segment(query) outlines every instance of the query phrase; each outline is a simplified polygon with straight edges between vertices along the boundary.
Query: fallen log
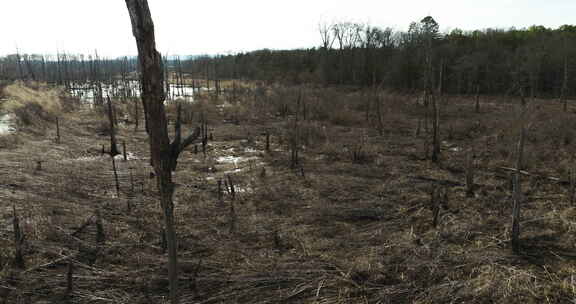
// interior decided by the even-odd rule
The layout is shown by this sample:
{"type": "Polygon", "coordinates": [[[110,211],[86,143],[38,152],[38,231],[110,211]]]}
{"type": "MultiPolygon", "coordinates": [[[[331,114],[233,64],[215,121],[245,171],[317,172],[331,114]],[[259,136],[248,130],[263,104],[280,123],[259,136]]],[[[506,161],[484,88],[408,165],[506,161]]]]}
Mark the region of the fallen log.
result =
{"type": "MultiPolygon", "coordinates": [[[[543,180],[547,180],[558,183],[563,184],[569,184],[569,182],[561,179],[562,178],[548,176],[540,174],[533,173],[523,170],[519,170],[519,173],[526,176],[534,177],[539,178],[543,180]]],[[[500,172],[502,171],[510,173],[514,173],[518,171],[517,169],[509,167],[496,167],[495,169],[500,172]]],[[[503,177],[507,178],[507,175],[503,177]]]]}
{"type": "Polygon", "coordinates": [[[442,179],[437,179],[429,177],[421,176],[412,176],[411,179],[420,180],[420,181],[433,183],[444,186],[456,187],[459,186],[464,186],[464,184],[462,183],[450,180],[442,179]]]}

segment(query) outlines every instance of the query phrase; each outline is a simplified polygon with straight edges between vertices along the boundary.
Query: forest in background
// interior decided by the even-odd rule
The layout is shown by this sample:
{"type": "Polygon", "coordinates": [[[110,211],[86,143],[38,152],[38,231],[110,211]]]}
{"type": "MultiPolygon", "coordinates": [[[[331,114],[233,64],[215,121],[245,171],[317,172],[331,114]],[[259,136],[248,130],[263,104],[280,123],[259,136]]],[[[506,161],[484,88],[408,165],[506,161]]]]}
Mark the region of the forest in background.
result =
{"type": "MultiPolygon", "coordinates": [[[[207,65],[215,65],[217,75],[227,78],[244,77],[250,79],[290,82],[295,84],[314,83],[326,85],[379,86],[403,91],[423,88],[425,74],[422,68],[426,59],[428,38],[431,40],[433,75],[439,75],[442,66],[444,90],[448,93],[459,94],[475,93],[478,85],[485,94],[502,94],[515,93],[514,88],[523,88],[541,96],[559,96],[563,83],[565,74],[571,70],[574,63],[568,54],[576,52],[576,26],[566,25],[554,30],[539,25],[524,29],[490,29],[465,32],[457,29],[445,34],[438,33],[438,25],[432,18],[427,25],[426,18],[420,22],[411,24],[407,32],[401,32],[355,23],[341,23],[319,26],[322,46],[317,48],[293,50],[263,50],[227,56],[197,58],[185,67],[196,74],[201,74],[207,65]]],[[[567,88],[574,88],[574,79],[568,79],[567,88]]]]}
{"type": "MultiPolygon", "coordinates": [[[[365,87],[374,86],[401,91],[410,91],[422,89],[429,73],[431,83],[438,87],[441,72],[443,91],[452,94],[523,94],[542,97],[559,97],[564,87],[564,95],[573,95],[575,78],[570,77],[574,64],[569,54],[576,53],[576,26],[565,25],[553,30],[542,26],[533,26],[523,29],[488,29],[472,31],[452,30],[447,33],[439,33],[439,24],[429,16],[418,22],[411,22],[408,31],[396,31],[390,28],[382,28],[359,23],[345,22],[318,25],[320,46],[307,49],[283,50],[273,50],[267,49],[229,55],[165,57],[165,65],[172,71],[181,72],[190,77],[212,80],[232,79],[260,80],[272,83],[359,86],[365,87]],[[430,54],[429,70],[424,67],[430,54]]],[[[0,58],[0,77],[5,80],[23,79],[38,80],[66,85],[73,81],[89,82],[94,81],[105,82],[119,76],[137,78],[132,74],[137,68],[135,56],[110,59],[100,58],[96,55],[72,55],[64,53],[50,56],[21,54],[17,53],[0,58]]]]}

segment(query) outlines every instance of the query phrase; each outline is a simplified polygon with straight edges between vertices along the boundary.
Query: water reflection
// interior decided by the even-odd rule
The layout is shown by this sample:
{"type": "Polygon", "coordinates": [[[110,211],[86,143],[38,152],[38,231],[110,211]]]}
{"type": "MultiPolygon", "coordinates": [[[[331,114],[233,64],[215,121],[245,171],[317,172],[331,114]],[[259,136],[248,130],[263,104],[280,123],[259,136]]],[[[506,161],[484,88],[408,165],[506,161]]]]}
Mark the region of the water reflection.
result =
{"type": "MultiPolygon", "coordinates": [[[[73,96],[78,97],[83,101],[89,104],[93,104],[95,100],[98,96],[110,96],[114,98],[129,98],[140,97],[140,86],[139,81],[132,80],[128,81],[117,81],[113,83],[95,83],[88,83],[84,82],[72,83],[69,89],[70,94],[73,96]]],[[[193,102],[195,93],[202,91],[208,91],[208,89],[204,87],[196,87],[192,85],[184,84],[185,85],[170,84],[167,96],[167,100],[174,100],[178,99],[193,102]]]]}

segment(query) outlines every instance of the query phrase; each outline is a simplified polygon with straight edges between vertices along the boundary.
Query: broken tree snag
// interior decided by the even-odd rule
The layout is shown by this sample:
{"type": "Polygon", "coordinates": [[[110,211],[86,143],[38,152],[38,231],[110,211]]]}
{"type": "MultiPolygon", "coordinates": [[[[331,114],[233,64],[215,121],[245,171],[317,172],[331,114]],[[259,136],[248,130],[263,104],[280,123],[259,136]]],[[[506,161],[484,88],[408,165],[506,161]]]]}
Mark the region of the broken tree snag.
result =
{"type": "Polygon", "coordinates": [[[574,169],[574,167],[571,167],[569,171],[569,202],[572,207],[576,198],[576,173],[574,169]]]}
{"type": "Polygon", "coordinates": [[[513,208],[512,221],[511,242],[513,253],[518,254],[520,253],[520,238],[519,240],[520,233],[521,207],[522,201],[521,178],[521,174],[520,172],[522,164],[524,147],[525,141],[525,134],[524,117],[523,112],[521,118],[521,122],[520,139],[519,137],[516,153],[516,172],[514,176],[513,183],[513,208]]]}
{"type": "Polygon", "coordinates": [[[105,240],[105,235],[103,223],[100,209],[96,209],[95,217],[96,231],[96,243],[100,245],[104,244],[105,240]]]}
{"type": "Polygon", "coordinates": [[[475,149],[471,148],[467,151],[466,156],[466,197],[473,197],[474,195],[474,150],[475,149]]]}
{"type": "Polygon", "coordinates": [[[71,261],[68,262],[67,273],[67,285],[65,297],[69,299],[72,295],[73,291],[73,277],[74,279],[73,272],[74,268],[73,266],[73,262],[71,261]]]}
{"type": "Polygon", "coordinates": [[[60,118],[56,117],[56,143],[60,144],[60,130],[59,119],[60,118]]]}
{"type": "Polygon", "coordinates": [[[430,208],[432,212],[433,223],[432,224],[435,229],[438,225],[438,221],[440,209],[440,201],[441,197],[440,188],[433,188],[430,193],[430,208]]]}
{"type": "Polygon", "coordinates": [[[174,185],[172,181],[172,171],[175,167],[177,158],[181,152],[198,137],[199,131],[195,130],[191,135],[182,140],[180,132],[181,126],[180,118],[176,124],[176,135],[174,140],[171,144],[168,134],[167,121],[164,107],[165,93],[163,64],[161,55],[156,49],[155,42],[154,27],[147,1],[143,0],[125,0],[131,21],[132,31],[137,44],[138,54],[138,61],[140,73],[141,96],[146,124],[146,130],[149,136],[151,160],[157,180],[157,184],[164,220],[164,225],[168,254],[168,272],[170,288],[170,303],[175,304],[179,302],[178,289],[178,277],[177,244],[174,220],[174,206],[173,201],[174,185]]]}
{"type": "Polygon", "coordinates": [[[177,115],[175,125],[175,135],[174,139],[170,145],[171,161],[170,166],[170,170],[175,172],[177,165],[177,160],[180,154],[185,148],[191,144],[200,136],[201,130],[200,128],[196,128],[193,133],[186,138],[182,142],[181,129],[182,120],[181,113],[181,103],[178,103],[177,108],[177,115]]]}
{"type": "Polygon", "coordinates": [[[230,216],[229,221],[229,233],[232,234],[235,232],[237,217],[235,207],[235,193],[236,193],[234,184],[232,179],[230,175],[226,175],[229,187],[229,191],[231,195],[230,207],[229,216],[230,216]]]}
{"type": "Polygon", "coordinates": [[[475,102],[475,111],[476,113],[480,113],[480,85],[478,84],[476,85],[475,102]]]}
{"type": "Polygon", "coordinates": [[[120,190],[119,179],[115,162],[115,158],[113,157],[112,157],[113,175],[114,173],[115,186],[117,197],[118,198],[120,198],[120,190]]]}
{"type": "Polygon", "coordinates": [[[135,119],[134,132],[138,131],[139,123],[139,111],[138,104],[139,102],[136,98],[134,101],[134,117],[135,119]]]}
{"type": "Polygon", "coordinates": [[[42,171],[42,165],[43,161],[41,160],[37,160],[36,162],[36,166],[35,171],[42,171]]]}
{"type": "Polygon", "coordinates": [[[110,155],[113,157],[119,154],[120,154],[117,147],[115,127],[113,116],[113,113],[111,100],[109,96],[107,96],[108,108],[108,116],[110,127],[110,136],[111,142],[110,155]]]}
{"type": "Polygon", "coordinates": [[[13,222],[14,244],[14,264],[17,268],[21,269],[25,269],[24,252],[23,254],[24,244],[24,240],[25,238],[22,230],[20,226],[20,220],[16,211],[15,205],[13,208],[13,222]]]}

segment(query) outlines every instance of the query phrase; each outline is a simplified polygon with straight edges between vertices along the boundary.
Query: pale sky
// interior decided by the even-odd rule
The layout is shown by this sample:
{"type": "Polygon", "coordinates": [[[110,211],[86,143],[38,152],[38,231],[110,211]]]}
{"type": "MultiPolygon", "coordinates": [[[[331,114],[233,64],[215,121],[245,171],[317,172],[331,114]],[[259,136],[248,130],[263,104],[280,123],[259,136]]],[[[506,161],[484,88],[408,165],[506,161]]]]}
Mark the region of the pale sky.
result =
{"type": "MultiPolygon", "coordinates": [[[[419,20],[428,15],[433,16],[443,31],[458,28],[466,30],[493,28],[525,27],[535,24],[555,28],[564,24],[575,24],[576,0],[346,0],[206,0],[202,1],[186,0],[148,0],[156,29],[157,49],[164,54],[175,55],[228,53],[266,48],[275,49],[285,49],[317,46],[321,43],[317,25],[322,22],[352,21],[401,30],[406,30],[410,22],[419,20]]],[[[100,55],[110,57],[136,54],[136,49],[124,0],[0,0],[0,55],[15,53],[16,47],[23,53],[36,53],[55,54],[57,50],[73,53],[93,53],[96,49],[100,55]]]]}

